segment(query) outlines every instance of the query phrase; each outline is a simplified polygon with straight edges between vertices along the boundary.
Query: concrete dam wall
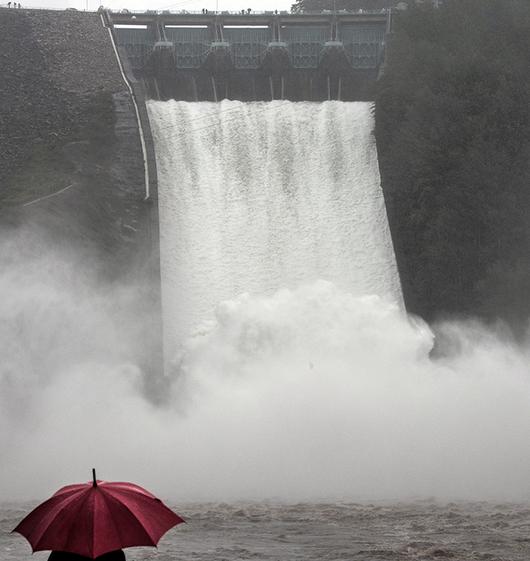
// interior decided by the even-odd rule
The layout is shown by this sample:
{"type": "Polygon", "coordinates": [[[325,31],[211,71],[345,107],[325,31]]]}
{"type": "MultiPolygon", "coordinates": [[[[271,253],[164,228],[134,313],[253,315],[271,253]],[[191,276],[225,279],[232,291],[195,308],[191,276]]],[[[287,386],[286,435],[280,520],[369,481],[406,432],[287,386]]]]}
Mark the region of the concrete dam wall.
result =
{"type": "Polygon", "coordinates": [[[392,12],[384,10],[372,12],[323,12],[316,14],[292,14],[288,12],[238,13],[225,12],[210,14],[203,9],[203,13],[175,13],[151,11],[144,13],[117,13],[105,12],[105,16],[113,27],[123,58],[127,58],[136,77],[144,82],[150,98],[158,100],[215,101],[226,99],[245,101],[269,101],[279,99],[295,101],[367,101],[373,99],[373,87],[382,67],[392,12]]]}

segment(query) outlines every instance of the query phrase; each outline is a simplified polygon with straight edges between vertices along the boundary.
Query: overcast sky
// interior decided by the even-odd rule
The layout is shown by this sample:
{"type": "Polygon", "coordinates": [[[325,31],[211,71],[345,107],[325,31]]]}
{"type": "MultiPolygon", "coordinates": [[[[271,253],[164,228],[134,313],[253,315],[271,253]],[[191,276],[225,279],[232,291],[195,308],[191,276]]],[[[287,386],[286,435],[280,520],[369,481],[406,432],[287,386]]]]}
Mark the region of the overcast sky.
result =
{"type": "MultiPolygon", "coordinates": [[[[289,10],[294,0],[172,0],[148,0],[26,0],[21,0],[21,4],[26,7],[41,7],[60,8],[73,7],[79,9],[86,9],[88,1],[89,9],[94,10],[101,4],[112,9],[127,8],[131,10],[160,9],[196,11],[200,12],[203,7],[214,11],[217,5],[219,10],[239,11],[243,8],[250,8],[257,11],[268,10],[289,10]]],[[[8,0],[0,0],[0,3],[5,4],[8,0]]]]}

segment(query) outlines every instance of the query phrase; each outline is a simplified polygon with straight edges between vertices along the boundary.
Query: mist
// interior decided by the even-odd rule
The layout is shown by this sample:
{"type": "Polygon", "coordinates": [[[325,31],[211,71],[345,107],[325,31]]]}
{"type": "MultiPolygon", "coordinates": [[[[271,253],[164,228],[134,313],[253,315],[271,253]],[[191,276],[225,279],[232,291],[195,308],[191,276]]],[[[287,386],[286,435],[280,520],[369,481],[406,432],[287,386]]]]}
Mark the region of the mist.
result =
{"type": "Polygon", "coordinates": [[[100,479],[136,481],[169,501],[227,501],[239,499],[316,500],[404,499],[422,497],[522,500],[530,497],[530,398],[529,345],[516,345],[504,334],[474,322],[441,324],[435,327],[444,343],[442,357],[430,358],[434,334],[420,319],[409,317],[395,304],[375,296],[353,296],[324,280],[265,296],[244,294],[221,304],[188,341],[177,341],[165,351],[172,360],[167,372],[167,404],[157,407],[144,394],[140,364],[142,318],[135,309],[138,286],[105,283],[90,273],[96,265],[61,251],[24,252],[24,235],[1,241],[0,302],[1,355],[0,378],[0,497],[4,500],[43,499],[64,484],[90,479],[90,469],[96,466],[100,479]]]}

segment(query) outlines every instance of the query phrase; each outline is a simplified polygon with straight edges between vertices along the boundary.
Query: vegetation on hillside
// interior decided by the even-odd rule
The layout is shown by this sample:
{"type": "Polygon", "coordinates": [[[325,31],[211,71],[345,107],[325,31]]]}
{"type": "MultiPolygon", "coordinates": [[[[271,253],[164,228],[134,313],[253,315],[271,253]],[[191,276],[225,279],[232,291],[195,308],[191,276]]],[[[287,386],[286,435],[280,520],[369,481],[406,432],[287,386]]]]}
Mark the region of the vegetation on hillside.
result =
{"type": "Polygon", "coordinates": [[[384,76],[379,82],[376,100],[376,130],[383,184],[405,296],[409,309],[431,319],[439,315],[470,314],[491,318],[501,317],[516,327],[522,328],[530,316],[530,5],[527,0],[446,0],[442,9],[413,8],[398,14],[393,35],[390,39],[384,76]]]}

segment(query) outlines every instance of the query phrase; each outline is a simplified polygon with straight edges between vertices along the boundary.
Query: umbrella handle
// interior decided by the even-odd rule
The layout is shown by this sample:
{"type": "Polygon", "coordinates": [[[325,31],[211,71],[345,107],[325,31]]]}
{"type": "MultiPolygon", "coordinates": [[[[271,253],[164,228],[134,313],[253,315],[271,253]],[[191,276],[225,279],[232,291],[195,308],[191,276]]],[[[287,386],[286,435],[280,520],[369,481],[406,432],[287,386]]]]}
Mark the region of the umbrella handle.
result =
{"type": "Polygon", "coordinates": [[[92,468],[93,483],[93,487],[97,487],[96,472],[95,468],[92,468]]]}

